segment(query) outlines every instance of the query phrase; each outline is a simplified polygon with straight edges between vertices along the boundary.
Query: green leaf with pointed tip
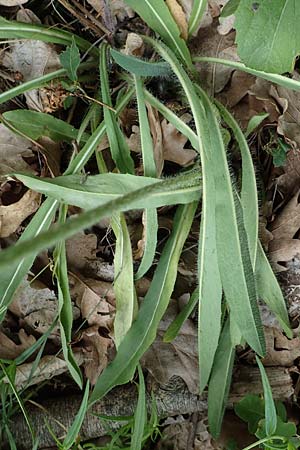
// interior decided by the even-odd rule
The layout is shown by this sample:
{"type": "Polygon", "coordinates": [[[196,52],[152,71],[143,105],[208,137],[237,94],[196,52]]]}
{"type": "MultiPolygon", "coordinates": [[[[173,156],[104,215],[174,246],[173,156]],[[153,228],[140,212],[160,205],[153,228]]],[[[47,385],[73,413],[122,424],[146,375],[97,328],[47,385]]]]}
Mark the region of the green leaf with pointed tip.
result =
{"type": "Polygon", "coordinates": [[[269,115],[269,113],[263,113],[259,114],[252,116],[248,123],[246,132],[245,133],[245,137],[247,138],[269,115]]]}
{"type": "MultiPolygon", "coordinates": [[[[173,191],[165,192],[149,196],[147,207],[152,208],[174,204],[187,203],[200,199],[200,186],[195,183],[181,186],[180,181],[181,178],[171,178],[164,180],[127,174],[122,174],[108,173],[106,174],[89,176],[85,179],[80,175],[66,175],[54,178],[41,178],[30,175],[22,174],[13,174],[17,179],[21,181],[28,187],[65,203],[85,209],[91,209],[105,204],[106,202],[115,200],[138,189],[142,189],[155,184],[173,180],[173,191]],[[176,187],[176,179],[180,182],[176,187]]],[[[142,198],[137,200],[135,204],[127,207],[144,210],[145,202],[142,198]]]]}
{"type": "MultiPolygon", "coordinates": [[[[77,139],[78,134],[78,130],[68,123],[53,116],[52,115],[35,111],[25,110],[14,110],[5,112],[2,116],[8,124],[31,139],[36,140],[43,136],[49,137],[56,142],[65,141],[70,142],[77,139]]],[[[81,138],[82,142],[86,142],[90,136],[86,133],[84,133],[81,138]]]]}
{"type": "Polygon", "coordinates": [[[177,55],[180,59],[182,63],[190,67],[192,67],[191,55],[185,41],[181,38],[179,29],[164,0],[145,0],[141,1],[131,0],[125,0],[125,3],[133,9],[147,24],[151,28],[156,32],[177,55]]]}
{"type": "Polygon", "coordinates": [[[176,317],[172,323],[170,324],[165,333],[163,339],[164,342],[170,342],[175,339],[181,327],[185,321],[190,315],[193,311],[198,303],[199,299],[199,291],[200,290],[196,289],[191,296],[191,297],[188,302],[176,317]]]}
{"type": "Polygon", "coordinates": [[[129,55],[125,54],[113,49],[110,50],[111,55],[117,64],[127,71],[137,76],[148,77],[158,77],[162,76],[165,77],[171,75],[170,67],[166,63],[162,62],[151,62],[129,55]]]}
{"type": "Polygon", "coordinates": [[[220,337],[220,343],[216,352],[208,390],[208,419],[210,432],[214,438],[218,437],[220,433],[223,418],[227,402],[231,382],[235,351],[231,341],[229,319],[227,319],[220,337]]]}
{"type": "Polygon", "coordinates": [[[256,355],[256,361],[258,365],[260,372],[262,380],[264,397],[265,407],[265,425],[266,433],[268,437],[274,435],[277,425],[277,417],[275,404],[273,398],[271,387],[263,365],[258,357],[256,355]]]}
{"type": "Polygon", "coordinates": [[[249,67],[267,72],[271,72],[280,74],[293,71],[295,59],[300,53],[300,33],[298,24],[300,20],[300,2],[293,0],[259,0],[254,2],[251,0],[241,0],[236,12],[235,28],[237,33],[236,40],[238,47],[238,53],[243,62],[249,67]]]}
{"type": "Polygon", "coordinates": [[[223,8],[221,13],[220,18],[224,18],[229,16],[235,13],[235,12],[238,7],[241,0],[229,0],[223,8]]]}
{"type": "Polygon", "coordinates": [[[131,439],[131,448],[137,450],[141,450],[143,441],[144,431],[147,420],[147,413],[146,394],[145,383],[143,373],[139,364],[138,367],[139,379],[138,396],[138,400],[134,416],[134,422],[133,431],[131,439]]]}
{"type": "Polygon", "coordinates": [[[237,403],[234,407],[235,414],[239,417],[244,421],[248,423],[248,428],[250,433],[253,434],[256,432],[258,425],[259,421],[265,417],[265,405],[264,401],[259,395],[249,394],[237,403]]]}
{"type": "Polygon", "coordinates": [[[76,44],[74,36],[72,36],[72,41],[71,46],[68,46],[65,51],[63,51],[60,55],[60,61],[63,68],[66,69],[68,77],[69,77],[71,81],[76,82],[78,78],[77,75],[77,71],[79,67],[81,61],[80,60],[80,53],[78,48],[76,44]]]}
{"type": "Polygon", "coordinates": [[[137,317],[129,331],[121,343],[116,356],[112,363],[106,368],[98,380],[89,401],[90,405],[101,398],[115,386],[119,384],[123,384],[129,381],[132,377],[139,360],[155,339],[157,327],[168,305],[174,286],[177,275],[177,268],[180,255],[185,241],[188,235],[193,220],[197,205],[195,202],[178,208],[174,219],[172,232],[162,253],[149,289],[142,303],[137,317]]]}
{"type": "Polygon", "coordinates": [[[193,6],[191,12],[189,22],[189,35],[191,36],[196,31],[199,26],[204,13],[207,6],[207,0],[194,0],[193,2],[193,6]]]}

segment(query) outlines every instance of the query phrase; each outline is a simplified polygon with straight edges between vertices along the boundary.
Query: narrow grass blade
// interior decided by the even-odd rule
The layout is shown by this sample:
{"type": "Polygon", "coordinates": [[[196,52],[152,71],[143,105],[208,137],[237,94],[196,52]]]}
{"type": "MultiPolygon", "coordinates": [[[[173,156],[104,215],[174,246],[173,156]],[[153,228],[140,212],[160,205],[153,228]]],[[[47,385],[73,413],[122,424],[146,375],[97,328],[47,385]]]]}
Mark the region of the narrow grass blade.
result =
{"type": "Polygon", "coordinates": [[[146,398],[146,392],[144,378],[142,370],[140,365],[138,365],[139,380],[138,395],[138,399],[137,406],[135,410],[133,431],[131,439],[131,449],[140,450],[142,449],[144,430],[146,423],[147,419],[146,398]]]}
{"type": "Polygon", "coordinates": [[[271,311],[275,314],[278,321],[289,338],[292,338],[293,334],[291,329],[285,301],[280,287],[275,275],[265,254],[260,242],[258,242],[258,246],[256,268],[256,275],[257,291],[259,296],[269,307],[271,311]]]}
{"type": "Polygon", "coordinates": [[[200,381],[200,390],[203,390],[208,380],[219,338],[220,330],[222,286],[219,272],[216,241],[216,225],[215,210],[216,204],[215,195],[215,181],[213,176],[215,163],[212,159],[211,138],[206,123],[206,115],[205,110],[200,102],[193,84],[189,77],[182,67],[174,54],[163,44],[157,42],[149,38],[143,38],[152,45],[170,66],[175,74],[178,78],[184,90],[192,111],[198,137],[198,148],[200,153],[203,178],[203,196],[198,258],[198,265],[199,299],[200,303],[199,310],[199,330],[198,335],[199,357],[200,381]],[[212,315],[210,311],[214,311],[212,315]]]}
{"type": "Polygon", "coordinates": [[[258,305],[253,268],[250,256],[247,234],[244,226],[243,211],[240,201],[233,188],[224,145],[218,122],[211,103],[206,94],[199,88],[198,90],[206,110],[209,125],[212,146],[211,147],[214,154],[213,160],[219,162],[211,167],[211,171],[216,181],[216,216],[217,238],[218,260],[224,293],[234,319],[239,326],[243,336],[252,348],[259,354],[264,354],[265,348],[264,338],[258,305]]]}
{"type": "Polygon", "coordinates": [[[81,427],[86,414],[87,409],[88,405],[89,387],[89,380],[86,385],[85,391],[83,397],[80,407],[76,416],[73,423],[69,429],[65,438],[62,445],[63,445],[63,449],[67,449],[66,450],[71,448],[75,442],[80,432],[81,427]]]}
{"type": "Polygon", "coordinates": [[[268,437],[273,436],[277,427],[277,416],[275,404],[273,398],[271,387],[264,367],[259,358],[256,355],[256,361],[258,365],[260,372],[262,380],[264,394],[265,408],[265,420],[266,434],[268,437]]]}
{"type": "Polygon", "coordinates": [[[152,281],[149,289],[143,301],[136,319],[132,326],[120,345],[117,355],[113,361],[105,370],[98,380],[89,401],[90,405],[102,397],[116,385],[128,382],[132,377],[139,360],[155,339],[156,331],[159,323],[168,305],[174,286],[177,274],[177,268],[180,255],[191,226],[197,205],[196,202],[185,206],[179,207],[174,218],[174,223],[173,230],[164,248],[152,281]]]}
{"type": "Polygon", "coordinates": [[[220,337],[220,343],[216,353],[208,391],[208,419],[210,432],[215,439],[219,436],[221,430],[221,426],[226,406],[231,382],[232,374],[235,352],[234,345],[232,345],[230,331],[230,326],[229,319],[227,319],[220,337]]]}
{"type": "MultiPolygon", "coordinates": [[[[200,195],[200,186],[193,182],[188,186],[185,184],[181,185],[181,177],[162,180],[148,177],[143,177],[126,174],[107,173],[105,174],[89,176],[85,179],[80,175],[68,175],[54,178],[39,178],[31,175],[19,174],[13,174],[17,179],[21,181],[28,187],[44,194],[50,197],[56,198],[60,202],[86,209],[94,208],[105,204],[106,202],[115,200],[138,189],[142,189],[158,183],[170,181],[173,188],[173,191],[162,191],[160,194],[154,193],[148,197],[148,204],[149,208],[154,208],[173,204],[186,203],[199,199],[200,195]],[[177,179],[179,182],[178,187],[176,181],[177,179]]],[[[133,206],[134,209],[143,209],[145,205],[144,199],[138,198],[133,206]]],[[[131,208],[131,204],[127,206],[124,210],[131,208]]]]}
{"type": "Polygon", "coordinates": [[[112,218],[111,224],[116,238],[116,243],[114,259],[114,268],[115,272],[114,283],[114,291],[116,299],[116,314],[114,322],[114,336],[117,349],[128,331],[131,327],[137,305],[137,301],[134,282],[133,265],[131,241],[124,214],[120,214],[112,218]]]}
{"type": "Polygon", "coordinates": [[[122,53],[113,49],[110,50],[111,55],[117,64],[124,69],[129,72],[137,76],[148,77],[165,77],[171,75],[170,68],[166,63],[160,62],[152,62],[146,61],[136,57],[122,53]]]}
{"type": "Polygon", "coordinates": [[[149,92],[150,91],[145,90],[145,100],[152,106],[160,112],[164,118],[168,121],[179,131],[190,140],[191,144],[196,151],[200,152],[199,145],[199,140],[196,134],[191,128],[172,111],[161,102],[149,92]]]}
{"type": "Polygon", "coordinates": [[[168,343],[175,339],[179,332],[183,324],[188,318],[193,311],[197,305],[199,301],[199,291],[200,290],[196,289],[191,296],[188,302],[178,315],[176,317],[172,323],[170,324],[165,333],[163,339],[163,341],[168,343]]]}
{"type": "MultiPolygon", "coordinates": [[[[69,288],[66,253],[65,242],[61,241],[57,246],[54,252],[54,260],[55,272],[58,290],[58,302],[59,316],[61,340],[63,354],[68,367],[68,369],[72,377],[79,387],[82,388],[82,375],[72,351],[71,345],[73,320],[73,315],[71,298],[69,288]]],[[[64,223],[67,211],[66,205],[60,207],[59,223],[64,223]]]]}
{"type": "Polygon", "coordinates": [[[138,14],[147,24],[151,28],[164,40],[169,47],[173,49],[180,59],[182,63],[187,65],[188,67],[192,67],[192,63],[190,53],[184,40],[180,36],[180,31],[167,6],[163,0],[145,0],[137,2],[136,0],[125,0],[125,3],[138,13],[138,14]]]}
{"type": "MultiPolygon", "coordinates": [[[[3,318],[7,307],[12,300],[12,296],[19,285],[30,269],[36,256],[35,252],[28,252],[27,256],[22,259],[21,257],[17,258],[14,263],[3,268],[0,272],[0,322],[3,318]]],[[[56,200],[48,198],[39,209],[22,234],[19,242],[36,238],[41,232],[48,229],[54,217],[58,204],[56,200]]],[[[91,156],[105,132],[105,125],[101,123],[78,154],[70,164],[66,172],[68,174],[79,172],[84,166],[91,156]]],[[[117,114],[119,114],[133,95],[133,90],[129,90],[120,101],[117,110],[117,114]]]]}
{"type": "Polygon", "coordinates": [[[218,58],[210,57],[197,57],[193,58],[193,62],[200,62],[198,63],[204,62],[222,64],[235,69],[240,70],[274,83],[284,87],[288,89],[291,89],[296,91],[300,91],[300,82],[296,80],[280,75],[265,72],[249,68],[242,63],[234,61],[226,60],[218,58]]]}
{"type": "Polygon", "coordinates": [[[122,196],[99,207],[81,214],[74,218],[67,220],[65,224],[59,225],[54,225],[49,231],[45,231],[38,236],[32,241],[31,239],[17,244],[1,252],[0,267],[0,273],[8,265],[15,264],[26,256],[36,254],[37,252],[50,247],[63,239],[67,239],[83,229],[91,226],[104,217],[108,217],[122,210],[134,209],[138,200],[148,201],[155,196],[159,198],[160,205],[164,204],[163,199],[164,194],[169,194],[171,188],[176,192],[176,189],[185,190],[186,203],[191,196],[190,194],[194,187],[200,184],[200,175],[198,170],[196,170],[170,180],[164,180],[141,189],[136,190],[126,195],[122,196]]]}
{"type": "MultiPolygon", "coordinates": [[[[4,124],[10,126],[10,125],[23,134],[34,140],[38,139],[42,136],[47,136],[56,142],[65,141],[70,142],[73,140],[77,140],[78,134],[78,130],[68,123],[53,116],[52,115],[35,111],[25,110],[14,110],[5,112],[2,116],[4,124]]],[[[81,137],[82,142],[86,142],[90,136],[85,132],[81,137]]]]}
{"type": "Polygon", "coordinates": [[[194,0],[192,9],[189,21],[189,33],[190,37],[196,30],[200,23],[206,8],[207,4],[207,0],[194,0]]]}
{"type": "MultiPolygon", "coordinates": [[[[134,76],[137,100],[140,129],[142,154],[144,171],[144,177],[157,177],[157,170],[154,155],[153,141],[152,139],[145,102],[143,87],[143,83],[140,77],[134,76]]],[[[154,259],[157,242],[158,222],[156,209],[146,209],[144,212],[144,218],[143,222],[144,230],[144,252],[140,266],[136,275],[136,279],[140,278],[148,271],[152,264],[154,259]]]]}
{"type": "MultiPolygon", "coordinates": [[[[130,150],[127,144],[117,121],[116,114],[108,108],[104,108],[104,120],[106,128],[106,131],[110,146],[111,155],[119,171],[125,173],[134,173],[134,164],[130,154],[130,150]]],[[[102,100],[106,105],[112,106],[111,96],[110,95],[107,62],[107,44],[103,43],[100,49],[100,63],[99,68],[101,83],[102,100]]]]}
{"type": "Polygon", "coordinates": [[[39,25],[7,20],[0,16],[0,39],[28,39],[39,40],[52,43],[66,45],[71,45],[74,38],[77,46],[84,51],[90,51],[97,56],[98,50],[92,47],[90,43],[84,39],[72,33],[56,28],[39,25]]]}

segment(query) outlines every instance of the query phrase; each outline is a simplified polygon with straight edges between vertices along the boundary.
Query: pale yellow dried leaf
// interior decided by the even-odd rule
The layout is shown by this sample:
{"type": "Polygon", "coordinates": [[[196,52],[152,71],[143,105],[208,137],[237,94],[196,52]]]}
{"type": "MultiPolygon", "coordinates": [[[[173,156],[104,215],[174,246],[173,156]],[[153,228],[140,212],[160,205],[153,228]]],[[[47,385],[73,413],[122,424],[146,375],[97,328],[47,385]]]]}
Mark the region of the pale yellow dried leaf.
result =
{"type": "Polygon", "coordinates": [[[188,24],[187,19],[182,7],[181,6],[177,1],[178,0],[166,0],[166,3],[174,19],[177,24],[180,31],[180,34],[183,39],[186,40],[188,39],[188,24]]]}

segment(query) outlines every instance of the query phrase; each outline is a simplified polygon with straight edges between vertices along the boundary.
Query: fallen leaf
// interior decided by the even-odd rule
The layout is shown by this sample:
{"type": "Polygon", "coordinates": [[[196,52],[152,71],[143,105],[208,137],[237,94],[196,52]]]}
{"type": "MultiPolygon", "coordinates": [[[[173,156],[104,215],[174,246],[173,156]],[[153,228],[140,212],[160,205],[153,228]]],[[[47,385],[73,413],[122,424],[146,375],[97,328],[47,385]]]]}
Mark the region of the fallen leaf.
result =
{"type": "Polygon", "coordinates": [[[188,24],[186,16],[181,6],[178,2],[177,0],[166,0],[166,3],[180,31],[180,34],[183,39],[186,40],[188,39],[188,24]]]}
{"type": "Polygon", "coordinates": [[[162,138],[162,132],[159,117],[158,111],[154,109],[151,105],[147,104],[148,117],[150,129],[152,137],[153,143],[153,149],[157,172],[157,177],[159,178],[162,172],[164,164],[164,152],[162,138]]]}
{"type": "Polygon", "coordinates": [[[19,330],[18,337],[20,342],[21,343],[17,344],[9,338],[2,332],[0,330],[0,358],[14,360],[23,353],[23,351],[31,347],[37,340],[31,335],[27,335],[23,328],[19,330]]]}
{"type": "Polygon", "coordinates": [[[300,239],[281,239],[279,240],[272,240],[269,245],[269,251],[268,255],[271,261],[276,272],[280,272],[283,271],[288,270],[289,262],[293,262],[294,259],[300,257],[300,239]]]}
{"type": "Polygon", "coordinates": [[[198,361],[197,338],[197,330],[194,324],[191,320],[187,319],[184,323],[177,337],[170,343],[164,343],[162,339],[166,330],[177,314],[177,307],[176,302],[172,301],[167,311],[159,325],[156,339],[150,348],[145,354],[142,359],[142,364],[152,375],[159,384],[166,384],[174,376],[178,376],[184,380],[190,392],[194,393],[198,393],[198,361]]]}
{"type": "MultiPolygon", "coordinates": [[[[2,63],[5,67],[12,71],[20,73],[24,82],[37,78],[43,75],[56,70],[61,67],[58,54],[54,47],[49,44],[39,40],[29,40],[15,40],[10,45],[10,51],[5,53],[2,63]]],[[[44,112],[44,107],[40,90],[35,89],[24,93],[28,107],[28,108],[39,111],[44,112]]],[[[24,21],[28,22],[27,18],[30,15],[24,17],[24,13],[18,13],[17,18],[18,21],[24,21]]],[[[40,22],[38,18],[36,17],[35,23],[40,22]]],[[[30,17],[34,16],[32,11],[30,17]]]]}
{"type": "MultiPolygon", "coordinates": [[[[174,162],[179,165],[184,167],[189,165],[193,163],[197,154],[195,150],[189,149],[184,148],[188,140],[185,136],[176,129],[172,124],[167,122],[164,118],[161,123],[162,136],[163,148],[163,155],[164,159],[170,161],[174,162]]],[[[181,117],[181,119],[188,123],[190,119],[190,115],[186,114],[181,117]]]]}
{"type": "Polygon", "coordinates": [[[142,38],[138,34],[134,33],[130,33],[127,35],[126,42],[124,52],[127,55],[132,55],[138,57],[142,57],[144,52],[144,42],[142,38]]]}
{"type": "Polygon", "coordinates": [[[2,124],[0,124],[0,182],[4,180],[3,176],[13,172],[20,172],[24,171],[34,173],[33,169],[29,166],[23,158],[29,157],[33,157],[34,155],[32,151],[32,143],[28,140],[15,134],[2,124]]]}
{"type": "Polygon", "coordinates": [[[299,200],[300,190],[285,206],[281,212],[277,216],[270,229],[272,233],[274,240],[289,239],[293,238],[300,228],[300,205],[299,200]]]}
{"type": "Polygon", "coordinates": [[[134,11],[124,3],[123,0],[110,0],[108,3],[107,0],[86,0],[102,17],[105,13],[105,9],[110,8],[111,15],[114,19],[116,25],[116,18],[121,22],[128,18],[134,17],[134,11]]]}
{"type": "Polygon", "coordinates": [[[0,237],[7,237],[16,231],[25,219],[36,211],[40,205],[41,194],[31,190],[28,190],[22,197],[20,200],[15,203],[11,204],[7,206],[0,205],[0,237]]]}
{"type": "Polygon", "coordinates": [[[280,191],[288,195],[294,194],[298,191],[300,182],[300,150],[296,149],[291,149],[287,154],[286,162],[283,168],[284,173],[276,179],[276,184],[280,191]]]}
{"type": "Polygon", "coordinates": [[[83,331],[81,335],[81,339],[83,344],[84,356],[84,367],[85,375],[90,381],[92,385],[94,385],[102,371],[104,370],[108,363],[108,349],[113,345],[112,340],[101,336],[98,330],[98,326],[93,326],[83,331]]]}
{"type": "Polygon", "coordinates": [[[0,5],[2,6],[6,6],[11,7],[18,6],[22,4],[24,4],[28,2],[28,0],[0,0],[0,5]]]}

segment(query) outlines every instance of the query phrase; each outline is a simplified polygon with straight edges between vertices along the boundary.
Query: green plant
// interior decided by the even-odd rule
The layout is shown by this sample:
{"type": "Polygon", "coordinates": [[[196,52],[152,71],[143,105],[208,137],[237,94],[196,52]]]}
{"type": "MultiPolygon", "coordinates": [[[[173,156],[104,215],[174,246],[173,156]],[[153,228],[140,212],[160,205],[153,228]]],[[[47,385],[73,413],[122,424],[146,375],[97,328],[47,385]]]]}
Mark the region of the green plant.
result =
{"type": "Polygon", "coordinates": [[[297,434],[296,424],[287,421],[287,413],[285,407],[281,401],[274,402],[270,385],[264,368],[260,360],[257,357],[257,361],[261,374],[264,394],[263,397],[256,395],[248,395],[241,400],[235,407],[235,413],[243,420],[248,423],[248,428],[250,433],[255,435],[259,440],[242,450],[249,450],[258,446],[267,450],[283,449],[288,450],[294,450],[300,447],[300,438],[297,434]]]}
{"type": "MultiPolygon", "coordinates": [[[[201,197],[202,203],[201,227],[199,232],[198,273],[199,286],[184,311],[177,318],[166,333],[165,340],[172,340],[191,311],[199,301],[199,359],[201,392],[209,382],[209,417],[211,433],[216,437],[219,433],[230,384],[236,345],[247,342],[259,355],[264,356],[265,344],[257,301],[259,295],[275,314],[287,335],[291,335],[285,303],[279,286],[258,239],[258,207],[256,181],[251,155],[245,137],[233,117],[222,105],[208,97],[199,84],[196,71],[186,43],[180,36],[179,29],[163,0],[144,0],[140,2],[125,0],[165,42],[143,36],[144,43],[153,48],[163,61],[151,62],[124,55],[104,44],[91,50],[88,42],[63,31],[1,20],[0,25],[0,37],[31,38],[68,45],[61,58],[64,68],[0,95],[0,103],[28,90],[42,86],[52,78],[67,77],[74,83],[81,84],[77,75],[89,65],[99,64],[104,121],[94,126],[92,119],[92,107],[79,131],[47,115],[38,115],[39,125],[30,130],[25,124],[32,121],[33,113],[28,111],[4,113],[3,120],[12,129],[35,139],[46,131],[53,139],[77,140],[81,149],[62,176],[50,179],[17,173],[11,174],[28,187],[44,194],[47,198],[23,233],[18,243],[1,253],[0,270],[0,312],[3,319],[14,292],[30,268],[38,251],[55,245],[54,257],[55,267],[53,274],[58,287],[60,308],[59,315],[63,351],[71,374],[78,385],[82,385],[81,375],[72,354],[71,343],[72,314],[68,286],[64,240],[79,231],[92,225],[105,216],[110,216],[117,243],[115,259],[116,272],[115,283],[117,298],[116,336],[118,351],[114,360],[101,375],[89,399],[89,407],[115,386],[131,380],[141,357],[154,340],[159,322],[167,308],[175,283],[179,258],[201,197]],[[186,135],[200,156],[201,164],[172,178],[158,180],[145,105],[147,100],[181,132],[186,135]],[[163,250],[149,289],[139,310],[136,301],[130,242],[123,211],[145,207],[146,241],[144,257],[136,278],[145,274],[153,262],[156,241],[149,238],[157,233],[156,207],[181,204],[175,213],[173,230],[163,250]],[[173,72],[180,84],[194,119],[195,131],[179,119],[176,115],[145,89],[144,80],[148,77],[161,76],[173,72]],[[116,117],[136,94],[140,126],[144,177],[134,175],[134,163],[116,117]],[[82,181],[81,172],[106,132],[108,137],[112,158],[119,173],[107,173],[106,164],[98,153],[97,160],[100,174],[88,176],[82,181]],[[242,180],[240,186],[234,179],[227,160],[227,142],[224,138],[224,128],[229,129],[240,150],[242,162],[242,180]],[[108,59],[110,55],[126,73],[127,89],[122,91],[114,106],[109,85],[108,59]],[[86,210],[77,217],[68,219],[65,205],[76,205],[86,210]],[[90,51],[90,61],[81,64],[79,50],[90,51]],[[56,225],[50,226],[58,208],[59,216],[56,225]],[[85,133],[89,123],[92,130],[91,134],[85,133]],[[124,288],[127,293],[126,298],[120,294],[124,288]]],[[[215,62],[232,66],[286,87],[299,90],[300,83],[286,77],[234,62],[209,58],[196,57],[195,62],[215,62]]],[[[206,2],[195,2],[190,23],[190,34],[200,19],[206,2]]],[[[238,7],[240,22],[243,8],[249,9],[249,4],[241,1],[238,7]]]]}

